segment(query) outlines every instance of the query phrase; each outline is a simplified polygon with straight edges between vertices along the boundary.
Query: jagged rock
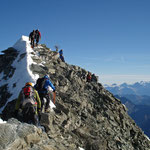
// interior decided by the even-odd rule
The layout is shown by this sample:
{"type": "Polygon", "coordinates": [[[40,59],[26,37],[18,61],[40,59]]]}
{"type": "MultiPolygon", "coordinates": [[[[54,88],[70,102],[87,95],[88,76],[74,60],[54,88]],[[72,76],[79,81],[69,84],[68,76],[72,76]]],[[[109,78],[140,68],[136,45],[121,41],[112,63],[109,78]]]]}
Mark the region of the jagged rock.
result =
{"type": "Polygon", "coordinates": [[[12,64],[15,59],[18,55],[18,52],[13,48],[9,48],[6,50],[1,52],[5,53],[1,55],[0,56],[0,74],[3,70],[5,75],[4,78],[6,81],[8,74],[9,76],[9,71],[10,73],[12,68],[13,70],[12,64]]]}
{"type": "Polygon", "coordinates": [[[2,124],[0,126],[0,149],[4,149],[2,150],[9,149],[11,150],[16,149],[27,149],[28,146],[28,150],[31,146],[32,145],[37,144],[43,140],[43,141],[48,139],[46,133],[42,132],[43,131],[39,128],[36,128],[35,126],[27,124],[23,124],[14,119],[10,119],[12,120],[8,120],[8,123],[2,124]]]}
{"type": "Polygon", "coordinates": [[[2,119],[7,121],[9,118],[15,117],[14,114],[15,106],[16,100],[17,99],[13,100],[10,102],[8,104],[3,111],[2,119]]]}
{"type": "Polygon", "coordinates": [[[32,64],[30,67],[33,72],[33,73],[46,74],[46,72],[47,68],[42,66],[43,65],[39,66],[41,65],[32,64]]]}
{"type": "Polygon", "coordinates": [[[8,89],[8,85],[6,84],[4,84],[4,85],[0,87],[0,94],[1,92],[0,101],[0,107],[4,106],[6,104],[7,100],[12,94],[9,93],[7,89],[8,89]]]}

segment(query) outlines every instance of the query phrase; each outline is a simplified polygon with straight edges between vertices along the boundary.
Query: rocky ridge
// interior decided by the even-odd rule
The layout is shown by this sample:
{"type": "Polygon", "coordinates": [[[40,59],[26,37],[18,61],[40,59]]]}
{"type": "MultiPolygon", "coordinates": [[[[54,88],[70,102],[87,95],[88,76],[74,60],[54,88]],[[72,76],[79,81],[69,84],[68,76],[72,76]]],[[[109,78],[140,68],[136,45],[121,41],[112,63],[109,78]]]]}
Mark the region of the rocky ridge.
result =
{"type": "MultiPolygon", "coordinates": [[[[150,150],[150,141],[146,137],[142,131],[128,115],[126,111],[127,111],[125,106],[121,104],[120,100],[116,98],[100,84],[95,75],[93,81],[89,83],[86,82],[85,76],[87,75],[88,71],[80,67],[62,62],[58,57],[57,52],[49,50],[45,45],[35,49],[32,53],[32,59],[35,63],[30,66],[32,73],[41,76],[46,74],[50,74],[51,81],[56,85],[56,108],[51,113],[42,113],[41,120],[41,125],[45,127],[45,132],[35,126],[20,122],[13,118],[13,115],[15,100],[10,101],[2,112],[2,120],[8,120],[8,123],[0,125],[0,149],[7,150],[22,150],[20,149],[29,150],[79,150],[79,146],[87,150],[150,150]]],[[[10,49],[3,51],[4,53],[0,58],[2,58],[0,69],[1,72],[7,68],[5,72],[5,78],[2,80],[6,80],[12,76],[15,70],[10,67],[17,55],[17,51],[11,48],[11,51],[15,55],[9,55],[11,54],[6,52],[10,49]],[[10,60],[10,63],[6,64],[3,60],[10,60]],[[6,58],[12,56],[12,59],[6,58]]],[[[0,97],[0,105],[4,106],[9,95],[7,89],[1,86],[0,89],[1,94],[0,97]]]]}

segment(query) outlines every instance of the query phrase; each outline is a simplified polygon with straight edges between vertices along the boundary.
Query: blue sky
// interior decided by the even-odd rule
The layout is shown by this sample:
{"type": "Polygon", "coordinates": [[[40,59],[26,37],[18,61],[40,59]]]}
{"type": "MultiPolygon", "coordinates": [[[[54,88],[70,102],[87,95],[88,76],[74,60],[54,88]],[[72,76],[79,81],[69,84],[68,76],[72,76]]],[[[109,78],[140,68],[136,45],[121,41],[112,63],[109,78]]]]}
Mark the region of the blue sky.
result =
{"type": "Polygon", "coordinates": [[[150,0],[24,0],[6,0],[0,2],[0,16],[1,20],[0,29],[0,51],[12,46],[22,35],[27,35],[34,29],[40,29],[42,36],[42,40],[39,42],[46,44],[49,48],[53,49],[56,44],[61,48],[64,49],[64,54],[66,61],[70,64],[77,65],[98,75],[101,83],[120,83],[127,82],[129,83],[143,80],[144,81],[150,81],[150,8],[150,0]]]}

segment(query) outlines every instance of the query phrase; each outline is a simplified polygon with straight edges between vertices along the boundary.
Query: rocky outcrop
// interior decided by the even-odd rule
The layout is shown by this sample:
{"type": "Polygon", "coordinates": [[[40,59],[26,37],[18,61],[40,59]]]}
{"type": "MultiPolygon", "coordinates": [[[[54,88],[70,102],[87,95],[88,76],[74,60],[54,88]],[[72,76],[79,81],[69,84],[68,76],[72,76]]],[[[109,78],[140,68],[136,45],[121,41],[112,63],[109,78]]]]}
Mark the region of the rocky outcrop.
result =
{"type": "MultiPolygon", "coordinates": [[[[18,55],[18,53],[15,49],[11,47],[4,51],[1,52],[4,53],[0,55],[0,74],[3,70],[3,77],[0,81],[1,83],[4,79],[5,80],[12,77],[14,73],[15,69],[12,65],[14,61],[18,55]]],[[[5,105],[7,101],[11,96],[12,94],[8,92],[8,84],[3,84],[0,88],[0,108],[5,105]]]]}
{"type": "MultiPolygon", "coordinates": [[[[18,122],[12,119],[10,120],[0,128],[0,137],[5,137],[7,145],[0,140],[2,148],[4,149],[8,148],[38,150],[78,150],[80,146],[87,150],[150,150],[150,141],[146,137],[142,131],[128,115],[125,106],[99,83],[97,78],[94,74],[92,82],[86,82],[86,76],[88,72],[84,69],[80,67],[68,64],[61,61],[58,57],[57,51],[56,53],[47,48],[42,46],[42,47],[34,49],[34,54],[33,59],[36,64],[29,66],[33,73],[37,73],[41,76],[49,74],[52,81],[56,87],[56,107],[53,112],[47,113],[41,113],[41,125],[45,127],[45,132],[38,128],[34,126],[18,122]],[[4,131],[7,132],[5,136],[3,135],[4,131]],[[5,131],[7,127],[9,132],[5,131]],[[7,136],[11,134],[11,136],[7,136]]],[[[12,117],[12,112],[10,113],[15,102],[15,100],[6,106],[3,112],[3,119],[7,120],[12,117]]]]}
{"type": "Polygon", "coordinates": [[[35,126],[24,123],[24,124],[19,122],[15,119],[11,118],[13,119],[8,120],[8,122],[0,125],[0,149],[3,150],[7,149],[8,150],[21,150],[19,149],[28,150],[29,148],[33,150],[35,149],[44,150],[50,149],[48,150],[56,150],[52,147],[54,146],[49,145],[49,141],[50,141],[46,133],[44,132],[39,128],[35,127],[35,126]],[[50,148],[47,148],[48,147],[50,148]]]}

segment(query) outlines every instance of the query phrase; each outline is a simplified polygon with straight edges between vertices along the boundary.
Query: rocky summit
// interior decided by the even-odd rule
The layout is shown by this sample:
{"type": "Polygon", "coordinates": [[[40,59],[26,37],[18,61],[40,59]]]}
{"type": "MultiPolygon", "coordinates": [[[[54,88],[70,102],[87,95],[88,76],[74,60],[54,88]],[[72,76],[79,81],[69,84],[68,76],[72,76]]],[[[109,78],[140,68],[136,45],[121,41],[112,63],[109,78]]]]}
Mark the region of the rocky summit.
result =
{"type": "MultiPolygon", "coordinates": [[[[6,50],[0,56],[0,78],[1,82],[0,87],[0,96],[1,118],[8,122],[0,124],[0,150],[74,150],[150,150],[150,141],[143,132],[128,115],[126,107],[122,104],[120,100],[116,98],[99,83],[98,78],[93,74],[92,82],[86,82],[86,78],[88,71],[78,66],[68,64],[60,60],[58,53],[46,47],[46,45],[41,45],[31,50],[20,51],[14,47],[6,50]],[[21,85],[20,78],[25,82],[28,78],[25,76],[30,74],[32,81],[35,81],[37,74],[40,78],[46,74],[49,74],[52,82],[56,88],[56,99],[55,108],[48,113],[42,113],[40,122],[42,127],[36,127],[36,126],[18,121],[13,114],[15,102],[17,97],[13,95],[16,90],[19,95],[19,90],[23,87],[25,83],[21,85]],[[27,70],[24,70],[24,74],[20,77],[19,73],[15,74],[22,68],[23,62],[26,63],[27,70]],[[16,80],[10,81],[15,76],[16,80]],[[31,72],[35,78],[31,77],[31,72]],[[23,59],[30,57],[30,59],[23,59]]],[[[25,42],[29,42],[26,39],[25,42]]]]}

